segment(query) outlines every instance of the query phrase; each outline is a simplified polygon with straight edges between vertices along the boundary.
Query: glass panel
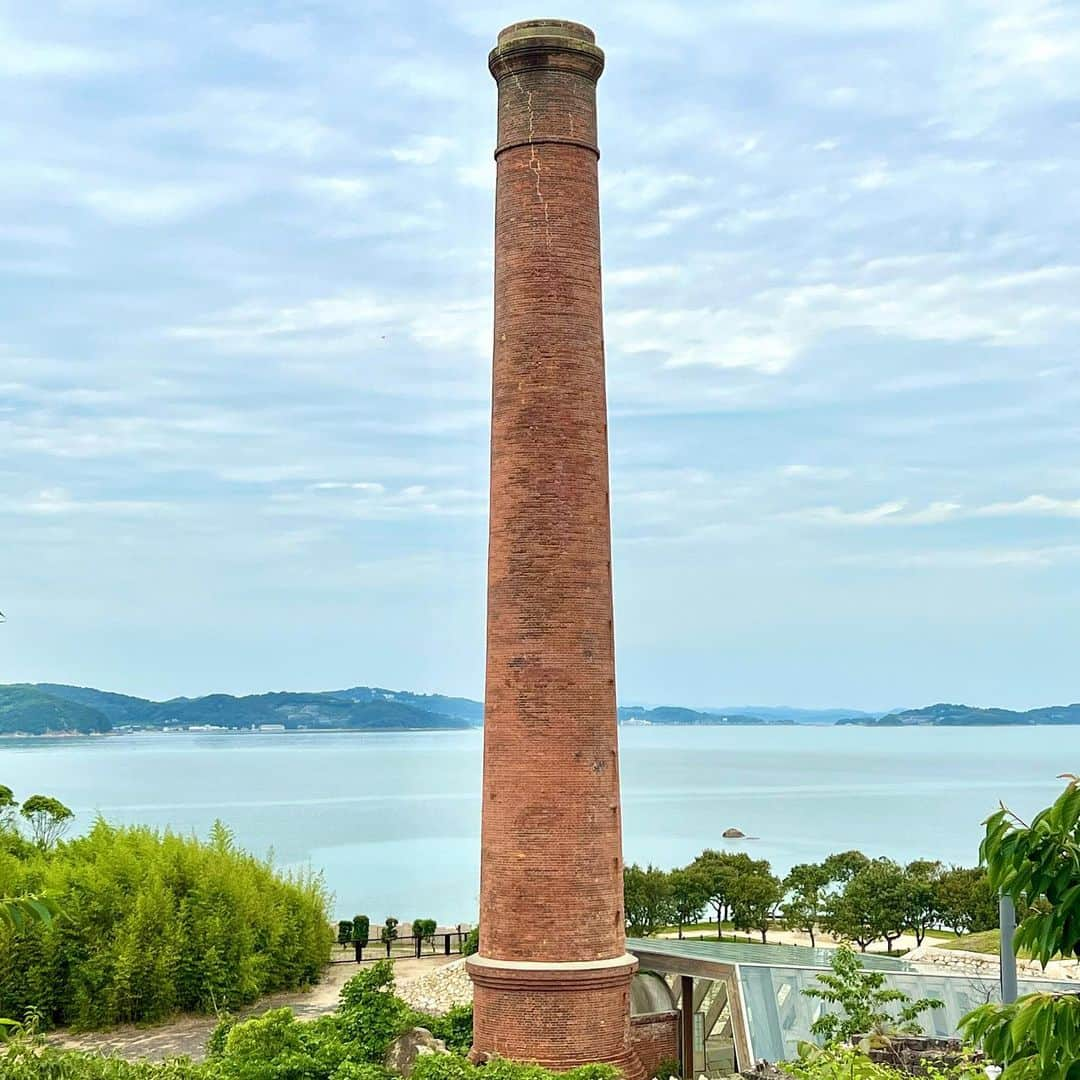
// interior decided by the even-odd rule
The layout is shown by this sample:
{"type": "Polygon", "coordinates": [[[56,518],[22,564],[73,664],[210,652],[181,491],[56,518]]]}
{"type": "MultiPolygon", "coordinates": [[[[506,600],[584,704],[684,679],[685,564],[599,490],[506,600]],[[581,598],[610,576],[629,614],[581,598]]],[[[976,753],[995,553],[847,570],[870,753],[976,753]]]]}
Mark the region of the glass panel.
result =
{"type": "MultiPolygon", "coordinates": [[[[758,1060],[776,1061],[795,1058],[799,1042],[811,1040],[810,1026],[823,1010],[823,1003],[806,995],[805,990],[816,985],[819,972],[812,969],[739,965],[737,970],[754,1057],[758,1060]]],[[[913,999],[927,997],[942,1000],[943,1006],[923,1014],[919,1019],[926,1034],[944,1037],[955,1035],[960,1018],[971,1009],[990,1000],[1000,1000],[997,979],[929,973],[884,972],[886,985],[902,991],[913,999]]],[[[1075,984],[1020,980],[1021,994],[1042,990],[1076,990],[1075,984]]]]}
{"type": "Polygon", "coordinates": [[[698,1003],[696,1016],[701,1018],[704,1046],[703,1072],[709,1077],[726,1076],[735,1071],[735,1050],[732,1025],[731,996],[727,978],[719,978],[715,980],[695,980],[696,984],[708,987],[698,1003]]]}

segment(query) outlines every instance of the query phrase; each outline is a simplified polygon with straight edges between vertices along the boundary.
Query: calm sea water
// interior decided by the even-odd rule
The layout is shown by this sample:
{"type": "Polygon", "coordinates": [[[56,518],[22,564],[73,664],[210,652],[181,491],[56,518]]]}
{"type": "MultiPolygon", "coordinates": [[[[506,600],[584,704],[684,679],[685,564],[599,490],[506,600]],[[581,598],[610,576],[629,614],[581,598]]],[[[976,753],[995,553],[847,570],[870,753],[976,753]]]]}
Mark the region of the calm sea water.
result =
{"type": "MultiPolygon", "coordinates": [[[[45,741],[0,740],[0,780],[22,796],[36,792],[54,794],[74,809],[84,829],[98,812],[115,822],[137,822],[205,834],[216,817],[228,823],[242,845],[287,867],[309,866],[323,872],[339,915],[429,916],[448,923],[475,919],[477,905],[482,734],[478,732],[359,734],[181,734],[45,741]]],[[[741,849],[772,860],[775,870],[851,847],[904,860],[923,856],[970,864],[976,860],[981,821],[1002,799],[1024,816],[1046,803],[1061,787],[1056,774],[1080,770],[1080,728],[972,729],[754,728],[630,728],[621,731],[626,859],[669,867],[684,863],[706,846],[741,849]],[[730,825],[760,839],[725,843],[720,834],[730,825]]]]}

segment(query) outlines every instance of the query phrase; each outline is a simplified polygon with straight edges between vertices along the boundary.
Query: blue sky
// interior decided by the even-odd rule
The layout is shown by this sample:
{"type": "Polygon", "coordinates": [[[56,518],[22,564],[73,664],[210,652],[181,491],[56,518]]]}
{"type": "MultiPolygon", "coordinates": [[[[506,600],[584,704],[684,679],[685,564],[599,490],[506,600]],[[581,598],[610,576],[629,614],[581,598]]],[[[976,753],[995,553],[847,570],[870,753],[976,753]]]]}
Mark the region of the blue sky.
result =
{"type": "Polygon", "coordinates": [[[511,3],[44,1],[0,4],[0,134],[0,529],[0,681],[59,679],[152,695],[376,684],[478,695],[482,689],[495,87],[485,57],[500,27],[547,13],[592,24],[609,60],[599,91],[619,682],[622,700],[692,704],[778,703],[886,707],[942,700],[1021,706],[1080,699],[1080,6],[1045,2],[583,2],[553,12],[511,3]]]}

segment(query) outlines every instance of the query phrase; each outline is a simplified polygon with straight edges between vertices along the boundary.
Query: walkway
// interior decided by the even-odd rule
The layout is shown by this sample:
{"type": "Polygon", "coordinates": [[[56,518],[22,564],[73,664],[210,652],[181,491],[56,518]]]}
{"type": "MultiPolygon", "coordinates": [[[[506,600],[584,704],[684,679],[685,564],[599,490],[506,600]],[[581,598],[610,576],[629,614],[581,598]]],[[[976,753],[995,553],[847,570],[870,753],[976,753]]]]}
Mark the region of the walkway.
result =
{"type": "MultiPolygon", "coordinates": [[[[169,1057],[187,1056],[200,1061],[205,1055],[206,1044],[217,1022],[216,1018],[203,1015],[183,1014],[163,1024],[151,1026],[122,1025],[110,1030],[77,1034],[64,1030],[51,1033],[46,1037],[51,1044],[62,1047],[118,1055],[129,1060],[162,1060],[169,1057]]],[[[337,963],[328,967],[319,983],[306,991],[285,992],[266,996],[237,1014],[242,1018],[260,1015],[269,1009],[289,1006],[298,1018],[311,1019],[335,1011],[341,986],[360,969],[355,964],[337,963]]],[[[401,986],[457,958],[438,955],[419,959],[403,958],[394,960],[396,982],[401,986]]]]}

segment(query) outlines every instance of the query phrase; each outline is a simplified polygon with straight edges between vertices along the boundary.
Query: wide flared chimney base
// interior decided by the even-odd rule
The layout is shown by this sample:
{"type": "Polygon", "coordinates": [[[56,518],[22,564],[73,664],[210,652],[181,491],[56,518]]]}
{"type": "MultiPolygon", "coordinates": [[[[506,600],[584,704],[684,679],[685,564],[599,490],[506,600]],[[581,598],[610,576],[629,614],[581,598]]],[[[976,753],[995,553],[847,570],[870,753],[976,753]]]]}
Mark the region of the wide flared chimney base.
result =
{"type": "Polygon", "coordinates": [[[630,982],[637,970],[637,960],[628,954],[611,960],[556,963],[500,961],[476,955],[466,961],[474,989],[474,1025],[472,1059],[480,1062],[492,1057],[532,1062],[559,1072],[589,1063],[606,1063],[618,1068],[626,1080],[644,1080],[645,1070],[630,1048],[629,1009],[630,982]]]}

